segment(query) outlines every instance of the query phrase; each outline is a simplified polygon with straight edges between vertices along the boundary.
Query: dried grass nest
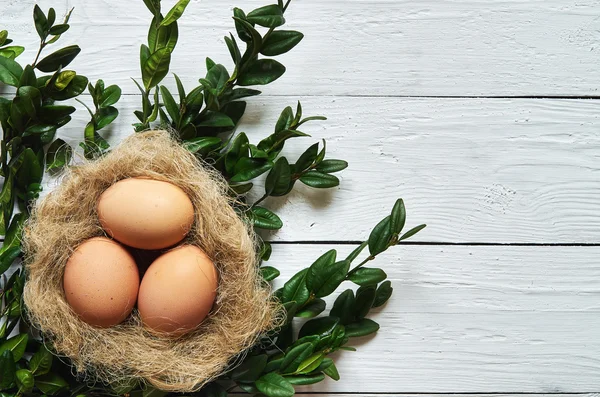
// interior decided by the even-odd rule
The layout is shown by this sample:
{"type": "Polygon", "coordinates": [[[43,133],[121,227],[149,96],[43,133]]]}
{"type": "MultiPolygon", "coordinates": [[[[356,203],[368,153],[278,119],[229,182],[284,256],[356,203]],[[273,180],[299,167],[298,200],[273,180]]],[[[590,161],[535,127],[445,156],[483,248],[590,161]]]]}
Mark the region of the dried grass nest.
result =
{"type": "Polygon", "coordinates": [[[58,353],[71,359],[77,370],[88,378],[112,384],[143,378],[155,387],[164,390],[182,392],[194,391],[224,372],[235,359],[268,331],[281,323],[281,306],[271,298],[270,290],[259,275],[253,233],[236,214],[226,193],[227,186],[220,174],[201,163],[165,131],[149,131],[132,135],[102,159],[71,167],[65,173],[59,186],[38,203],[26,228],[24,240],[27,277],[23,298],[32,324],[38,327],[58,353]],[[213,310],[196,331],[175,339],[156,337],[144,330],[136,310],[123,324],[105,329],[95,328],[81,321],[66,302],[62,285],[63,271],[68,257],[79,244],[88,238],[104,235],[96,213],[96,202],[101,193],[115,182],[128,177],[147,177],[170,182],[180,187],[190,196],[195,208],[195,223],[185,242],[199,246],[212,258],[219,271],[220,281],[213,310]]]}

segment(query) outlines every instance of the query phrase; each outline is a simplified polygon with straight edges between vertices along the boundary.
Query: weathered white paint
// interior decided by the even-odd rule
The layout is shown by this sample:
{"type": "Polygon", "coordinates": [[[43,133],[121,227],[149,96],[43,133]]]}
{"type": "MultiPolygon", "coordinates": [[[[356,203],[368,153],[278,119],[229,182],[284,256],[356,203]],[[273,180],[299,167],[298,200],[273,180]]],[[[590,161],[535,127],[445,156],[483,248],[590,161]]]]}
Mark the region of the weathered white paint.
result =
{"type": "MultiPolygon", "coordinates": [[[[279,81],[265,89],[266,93],[281,95],[459,95],[596,95],[600,78],[597,50],[597,32],[600,28],[597,0],[514,0],[492,1],[470,0],[327,0],[294,0],[287,14],[288,28],[305,32],[305,39],[293,52],[281,57],[289,72],[279,81]]],[[[128,78],[140,75],[138,62],[139,46],[145,39],[150,16],[142,1],[124,1],[42,0],[38,2],[45,9],[54,5],[60,14],[70,7],[75,6],[71,30],[61,40],[62,44],[78,43],[84,50],[71,67],[86,75],[123,85],[129,93],[138,93],[128,78]]],[[[232,28],[231,9],[238,5],[247,11],[267,3],[262,0],[193,0],[181,21],[180,40],[174,56],[174,70],[187,82],[195,82],[205,74],[204,57],[209,56],[227,65],[231,63],[223,38],[232,28]]],[[[3,2],[0,12],[2,23],[28,50],[22,57],[33,59],[38,39],[31,20],[32,1],[8,0],[3,2]]],[[[167,9],[174,1],[164,1],[167,9]]]]}
{"type": "MultiPolygon", "coordinates": [[[[371,317],[380,323],[381,329],[375,336],[362,338],[356,341],[357,352],[342,352],[337,363],[342,379],[338,382],[331,381],[305,390],[332,392],[388,392],[392,393],[433,392],[534,392],[538,393],[589,392],[600,390],[600,342],[597,333],[600,304],[600,247],[505,247],[406,246],[395,248],[368,265],[382,267],[392,281],[394,292],[390,301],[371,317]]],[[[276,245],[270,263],[282,270],[280,280],[284,281],[329,249],[336,248],[343,259],[355,246],[338,246],[276,245]]]]}
{"type": "MultiPolygon", "coordinates": [[[[600,166],[599,103],[593,100],[451,99],[301,97],[305,115],[325,114],[330,120],[306,125],[305,131],[313,137],[290,140],[285,151],[293,162],[308,145],[327,138],[329,156],[348,160],[351,166],[340,174],[341,184],[339,188],[321,191],[299,185],[299,189],[286,197],[268,200],[267,204],[278,211],[287,225],[271,239],[282,241],[357,240],[366,238],[373,225],[389,211],[397,197],[404,197],[408,210],[408,226],[423,223],[431,225],[414,239],[421,241],[461,242],[519,242],[552,243],[596,242],[600,241],[600,166]]],[[[240,131],[246,131],[254,142],[271,132],[282,107],[295,104],[296,97],[251,97],[240,131]]],[[[122,112],[114,127],[108,130],[108,138],[115,143],[132,132],[133,110],[140,107],[139,96],[125,96],[118,105],[122,112]]],[[[76,146],[82,140],[84,124],[90,117],[82,108],[68,127],[58,132],[76,146]]]]}

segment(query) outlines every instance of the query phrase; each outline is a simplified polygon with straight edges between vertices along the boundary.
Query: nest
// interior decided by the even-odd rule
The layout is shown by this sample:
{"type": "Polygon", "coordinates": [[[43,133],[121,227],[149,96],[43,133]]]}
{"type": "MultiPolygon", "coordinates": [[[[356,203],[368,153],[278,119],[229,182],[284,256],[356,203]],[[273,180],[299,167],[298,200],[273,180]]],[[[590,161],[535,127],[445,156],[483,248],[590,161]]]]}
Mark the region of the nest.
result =
{"type": "Polygon", "coordinates": [[[34,207],[24,235],[25,263],[27,274],[24,298],[32,324],[41,330],[56,352],[69,358],[77,370],[88,378],[111,384],[118,384],[142,378],[157,388],[170,391],[185,392],[197,390],[226,371],[233,361],[261,337],[281,323],[281,305],[271,298],[269,286],[259,276],[255,247],[255,239],[251,230],[236,214],[227,193],[227,184],[217,172],[202,164],[165,131],[150,131],[132,135],[102,159],[75,166],[66,171],[59,186],[34,207]],[[80,320],[67,303],[63,292],[62,281],[66,261],[77,246],[88,238],[105,235],[99,223],[95,206],[101,193],[115,182],[128,177],[145,177],[169,182],[182,188],[190,197],[195,209],[194,226],[184,242],[202,248],[214,262],[221,276],[216,301],[211,313],[195,331],[178,338],[162,338],[145,331],[136,309],[124,323],[105,329],[92,327],[80,320]]]}

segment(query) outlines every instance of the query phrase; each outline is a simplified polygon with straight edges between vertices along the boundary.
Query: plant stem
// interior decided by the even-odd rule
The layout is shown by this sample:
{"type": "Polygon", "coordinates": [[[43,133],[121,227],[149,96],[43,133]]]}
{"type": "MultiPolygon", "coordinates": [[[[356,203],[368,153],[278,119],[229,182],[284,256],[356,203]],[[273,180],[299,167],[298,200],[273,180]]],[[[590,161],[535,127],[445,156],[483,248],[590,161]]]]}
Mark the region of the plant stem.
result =
{"type": "Polygon", "coordinates": [[[255,202],[252,204],[251,208],[253,208],[261,202],[265,200],[268,197],[270,197],[266,194],[264,195],[255,202]]]}
{"type": "Polygon", "coordinates": [[[31,68],[35,68],[42,51],[45,48],[46,44],[45,40],[42,40],[40,44],[40,46],[37,53],[33,63],[31,68]]]}

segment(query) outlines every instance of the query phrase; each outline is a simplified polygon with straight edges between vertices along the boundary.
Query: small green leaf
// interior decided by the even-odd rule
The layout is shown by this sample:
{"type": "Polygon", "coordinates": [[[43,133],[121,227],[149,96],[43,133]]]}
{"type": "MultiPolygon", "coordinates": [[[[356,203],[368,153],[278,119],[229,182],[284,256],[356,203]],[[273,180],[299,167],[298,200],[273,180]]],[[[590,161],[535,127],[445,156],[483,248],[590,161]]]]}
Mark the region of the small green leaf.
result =
{"type": "Polygon", "coordinates": [[[32,65],[26,65],[21,75],[19,83],[19,87],[28,86],[37,86],[37,82],[34,70],[31,66],[32,65]]]}
{"type": "Polygon", "coordinates": [[[0,81],[8,85],[18,87],[23,70],[21,66],[15,61],[11,59],[3,57],[0,57],[0,81]]]}
{"type": "Polygon", "coordinates": [[[161,10],[161,7],[160,0],[143,0],[146,6],[150,12],[154,15],[159,15],[161,10]]]}
{"type": "Polygon", "coordinates": [[[265,183],[265,193],[270,196],[281,196],[286,194],[290,191],[291,177],[291,170],[288,162],[285,157],[281,157],[274,163],[273,167],[267,176],[265,183]]]}
{"type": "Polygon", "coordinates": [[[253,63],[238,79],[237,83],[241,86],[264,85],[268,84],[276,80],[284,74],[286,69],[282,64],[272,59],[260,59],[253,63]]]}
{"type": "Polygon", "coordinates": [[[400,237],[399,240],[400,241],[407,239],[418,233],[420,231],[426,227],[426,226],[427,225],[423,224],[413,228],[400,237]]]}
{"type": "Polygon", "coordinates": [[[364,318],[356,323],[348,324],[346,327],[346,335],[349,337],[356,337],[365,336],[371,334],[375,332],[379,329],[379,325],[375,321],[368,319],[364,318]]]}
{"type": "Polygon", "coordinates": [[[272,357],[268,362],[266,366],[263,371],[264,372],[266,373],[279,370],[280,366],[284,359],[283,356],[272,356],[272,357]]]}
{"type": "Polygon", "coordinates": [[[251,382],[255,381],[259,377],[261,373],[265,368],[267,364],[268,357],[265,353],[257,356],[251,356],[246,358],[243,363],[236,367],[231,371],[231,379],[236,381],[243,382],[251,382]]]}
{"type": "Polygon", "coordinates": [[[271,169],[273,165],[269,162],[261,161],[260,159],[250,158],[244,157],[237,162],[234,170],[235,174],[229,181],[233,183],[238,183],[248,181],[253,179],[263,174],[271,169]]]}
{"type": "Polygon", "coordinates": [[[0,354],[2,354],[6,351],[11,351],[15,362],[18,362],[22,357],[25,351],[28,339],[28,334],[20,334],[12,337],[13,338],[8,339],[2,344],[0,346],[0,354]]]}
{"type": "Polygon", "coordinates": [[[247,20],[251,23],[257,24],[261,26],[271,28],[275,28],[284,24],[285,20],[282,10],[278,5],[274,4],[261,7],[250,12],[247,16],[247,20]]]}
{"type": "Polygon", "coordinates": [[[371,285],[366,287],[361,287],[357,290],[356,294],[355,307],[354,309],[356,318],[361,319],[365,317],[368,313],[372,306],[375,298],[376,291],[375,287],[371,285]]]}
{"type": "Polygon", "coordinates": [[[336,176],[322,173],[317,171],[310,171],[300,177],[300,181],[308,186],[316,188],[329,188],[334,187],[339,185],[339,180],[336,176]]]}
{"type": "Polygon", "coordinates": [[[229,93],[226,97],[228,101],[232,101],[243,98],[254,96],[261,94],[261,91],[252,89],[244,88],[236,88],[238,89],[233,89],[230,94],[229,93]]]}
{"type": "MultiPolygon", "coordinates": [[[[233,16],[234,18],[236,31],[240,39],[245,42],[249,42],[252,41],[252,36],[248,32],[246,26],[241,22],[245,22],[252,28],[252,26],[246,22],[246,17],[245,12],[237,7],[233,9],[233,16]]],[[[260,39],[260,34],[259,37],[260,39]]]]}
{"type": "Polygon", "coordinates": [[[179,107],[175,101],[169,90],[165,86],[161,86],[160,88],[165,108],[171,119],[175,124],[179,123],[180,119],[180,111],[179,107]]]}
{"type": "Polygon", "coordinates": [[[46,38],[47,34],[48,26],[48,22],[46,17],[44,13],[38,5],[36,4],[33,11],[33,17],[36,30],[39,36],[42,40],[46,38]]]}
{"type": "Polygon", "coordinates": [[[328,376],[332,379],[336,381],[340,380],[340,376],[338,371],[334,363],[332,362],[328,367],[323,370],[323,373],[328,376]]]}
{"type": "Polygon", "coordinates": [[[289,106],[287,106],[282,112],[276,124],[274,133],[289,129],[294,118],[293,109],[289,106]]]}
{"type": "Polygon", "coordinates": [[[3,390],[9,388],[14,380],[15,379],[16,367],[12,352],[9,350],[3,352],[0,356],[0,390],[3,390]]]}
{"type": "Polygon", "coordinates": [[[26,187],[34,183],[41,183],[43,175],[43,169],[41,165],[37,155],[31,148],[26,148],[22,153],[23,161],[21,165],[16,174],[17,178],[17,184],[22,187],[26,187]]]}
{"type": "Polygon", "coordinates": [[[309,291],[306,286],[306,277],[308,270],[307,268],[297,273],[289,280],[284,284],[282,291],[282,297],[281,299],[283,303],[295,301],[298,305],[303,305],[308,299],[310,295],[309,291]]]}
{"type": "Polygon", "coordinates": [[[315,370],[322,362],[325,357],[325,354],[318,352],[320,353],[315,353],[303,361],[297,368],[296,373],[301,374],[307,374],[315,370]]]}
{"type": "Polygon", "coordinates": [[[304,324],[300,330],[299,334],[299,338],[310,335],[314,335],[318,336],[322,338],[327,336],[331,334],[340,321],[340,319],[336,317],[330,316],[320,317],[310,320],[304,324]]]}
{"type": "Polygon", "coordinates": [[[268,56],[275,56],[283,54],[289,51],[293,48],[303,39],[304,35],[301,33],[296,31],[282,30],[273,31],[273,32],[263,43],[261,49],[261,54],[268,56]]]}
{"type": "Polygon", "coordinates": [[[49,373],[35,378],[35,386],[43,393],[49,395],[54,395],[68,388],[68,384],[63,378],[56,374],[52,373],[49,373]]]}
{"type": "Polygon", "coordinates": [[[56,19],[56,13],[54,8],[50,8],[48,12],[47,23],[48,21],[48,26],[53,26],[56,19]]]}
{"type": "Polygon", "coordinates": [[[151,55],[142,67],[142,78],[144,85],[147,90],[157,85],[167,75],[171,58],[171,51],[168,47],[159,49],[151,55]]]}
{"type": "Polygon", "coordinates": [[[387,275],[382,269],[376,268],[364,268],[364,267],[356,270],[349,276],[349,280],[353,282],[358,285],[363,286],[373,285],[378,283],[386,279],[387,275]]]}
{"type": "Polygon", "coordinates": [[[11,267],[11,266],[21,253],[21,249],[20,246],[14,246],[12,247],[8,247],[2,251],[0,255],[0,274],[2,274],[11,267]]]}
{"type": "Polygon", "coordinates": [[[54,87],[59,91],[61,91],[65,89],[71,82],[75,77],[76,76],[76,72],[68,70],[66,70],[59,73],[58,74],[54,84],[54,87]]]}
{"type": "Polygon", "coordinates": [[[303,361],[309,357],[313,352],[314,347],[313,343],[307,342],[288,349],[285,353],[285,355],[280,367],[280,372],[284,374],[289,373],[293,373],[303,361]]]}
{"type": "Polygon", "coordinates": [[[71,146],[67,144],[61,139],[56,139],[50,146],[47,151],[46,166],[47,171],[53,171],[58,170],[69,164],[72,156],[72,150],[71,146]]]}
{"type": "Polygon", "coordinates": [[[393,290],[391,286],[391,282],[389,280],[380,284],[376,292],[375,299],[372,306],[374,308],[379,307],[386,303],[389,298],[391,297],[393,290]]]}
{"type": "Polygon", "coordinates": [[[316,168],[317,171],[328,174],[340,171],[347,168],[348,164],[345,160],[339,160],[329,159],[321,162],[316,168]]]}
{"type": "Polygon", "coordinates": [[[0,49],[0,56],[6,57],[14,60],[17,57],[24,52],[25,48],[21,46],[9,46],[0,49]]]}
{"type": "Polygon", "coordinates": [[[293,385],[305,385],[314,384],[323,381],[325,377],[323,374],[315,374],[311,375],[302,375],[286,376],[285,379],[293,385]]]}
{"type": "Polygon", "coordinates": [[[348,261],[351,263],[356,259],[368,244],[368,242],[366,241],[362,243],[350,253],[346,259],[348,261]]]}
{"type": "Polygon", "coordinates": [[[34,386],[34,377],[30,370],[24,369],[18,369],[15,374],[16,382],[20,392],[27,392],[32,390],[34,386]]]}
{"type": "Polygon", "coordinates": [[[179,0],[176,4],[167,14],[160,24],[162,26],[167,26],[176,21],[182,16],[190,0],[179,0]]]}
{"type": "Polygon", "coordinates": [[[294,387],[284,378],[280,375],[274,372],[271,372],[264,375],[255,382],[257,389],[268,397],[292,397],[295,392],[294,387]]]}
{"type": "Polygon", "coordinates": [[[54,25],[53,27],[49,29],[49,34],[54,35],[60,35],[64,33],[69,29],[70,25],[68,24],[57,24],[59,25],[54,25]]]}
{"type": "Polygon", "coordinates": [[[241,60],[241,53],[237,43],[233,35],[230,32],[230,36],[225,36],[224,39],[226,43],[234,64],[239,65],[239,64],[241,60]]]}
{"type": "Polygon", "coordinates": [[[312,165],[316,158],[318,151],[318,143],[315,143],[308,148],[298,159],[295,164],[295,171],[300,172],[304,171],[312,165]]]}
{"type": "Polygon", "coordinates": [[[326,306],[326,302],[318,297],[312,301],[307,305],[300,310],[296,312],[295,317],[306,318],[313,318],[320,314],[325,310],[326,306]]]}
{"type": "Polygon", "coordinates": [[[47,56],[37,63],[36,68],[41,71],[49,73],[65,67],[72,62],[75,57],[79,54],[81,50],[79,46],[75,45],[72,45],[61,49],[47,56]]]}
{"type": "Polygon", "coordinates": [[[337,254],[336,250],[330,250],[317,259],[309,268],[307,275],[306,283],[309,290],[313,292],[316,297],[322,297],[330,295],[341,283],[345,278],[350,264],[346,261],[342,261],[335,263],[336,255],[337,254]]]}
{"type": "Polygon", "coordinates": [[[255,227],[263,229],[271,230],[275,230],[279,229],[283,226],[283,222],[281,220],[276,214],[265,208],[260,206],[256,206],[251,209],[252,215],[252,219],[255,227]]]}
{"type": "Polygon", "coordinates": [[[76,75],[66,88],[60,91],[58,90],[51,90],[48,94],[52,99],[60,101],[70,99],[75,97],[81,94],[86,88],[88,83],[88,79],[84,76],[76,75]]]}
{"type": "Polygon", "coordinates": [[[269,266],[265,266],[260,268],[260,271],[262,276],[264,280],[268,282],[273,280],[279,276],[280,274],[279,270],[273,267],[269,266]]]}
{"type": "Polygon", "coordinates": [[[29,362],[29,368],[33,374],[37,376],[46,374],[50,371],[52,364],[53,359],[53,355],[42,345],[38,351],[33,355],[29,362]]]}
{"type": "Polygon", "coordinates": [[[372,257],[386,250],[387,249],[392,237],[392,233],[390,229],[390,216],[387,216],[375,226],[371,233],[369,237],[368,242],[369,250],[372,257]]]}
{"type": "Polygon", "coordinates": [[[336,299],[330,312],[330,316],[338,317],[340,319],[340,323],[344,325],[351,323],[354,319],[355,296],[353,290],[347,289],[339,295],[336,299]]]}
{"type": "Polygon", "coordinates": [[[235,124],[231,118],[224,114],[219,112],[213,111],[209,111],[200,121],[195,124],[198,127],[234,127],[235,124]]]}
{"type": "Polygon", "coordinates": [[[8,38],[8,31],[6,30],[1,30],[0,33],[0,46],[5,45],[8,38]]]}
{"type": "Polygon", "coordinates": [[[122,93],[121,88],[116,85],[109,85],[104,91],[100,97],[99,102],[99,107],[107,107],[113,105],[118,102],[120,98],[122,93]]]}
{"type": "Polygon", "coordinates": [[[222,144],[221,138],[215,137],[197,137],[183,142],[183,146],[192,153],[207,153],[211,151],[219,148],[222,144]]]}

